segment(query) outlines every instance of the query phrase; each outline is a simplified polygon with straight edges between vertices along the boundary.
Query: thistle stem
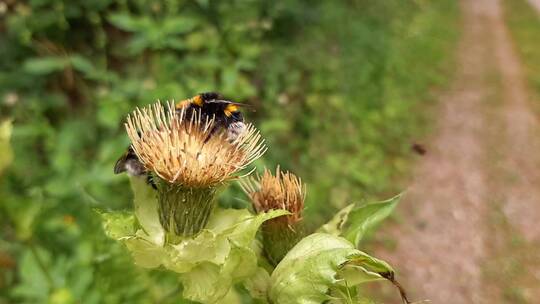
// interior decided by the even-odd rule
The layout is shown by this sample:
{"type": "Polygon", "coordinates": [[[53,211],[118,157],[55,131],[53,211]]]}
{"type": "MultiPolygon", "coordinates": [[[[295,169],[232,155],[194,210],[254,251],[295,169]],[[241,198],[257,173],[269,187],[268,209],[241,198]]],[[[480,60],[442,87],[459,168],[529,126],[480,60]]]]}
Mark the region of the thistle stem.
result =
{"type": "Polygon", "coordinates": [[[206,225],[214,205],[214,199],[216,192],[216,188],[212,187],[202,188],[192,188],[164,183],[160,183],[158,187],[158,197],[160,222],[169,235],[169,239],[174,240],[174,236],[191,236],[202,230],[206,225]]]}
{"type": "Polygon", "coordinates": [[[273,266],[277,266],[286,254],[288,252],[297,244],[304,234],[304,230],[300,222],[290,225],[285,221],[280,218],[276,218],[268,221],[263,224],[262,229],[263,242],[265,255],[269,261],[273,266]]]}

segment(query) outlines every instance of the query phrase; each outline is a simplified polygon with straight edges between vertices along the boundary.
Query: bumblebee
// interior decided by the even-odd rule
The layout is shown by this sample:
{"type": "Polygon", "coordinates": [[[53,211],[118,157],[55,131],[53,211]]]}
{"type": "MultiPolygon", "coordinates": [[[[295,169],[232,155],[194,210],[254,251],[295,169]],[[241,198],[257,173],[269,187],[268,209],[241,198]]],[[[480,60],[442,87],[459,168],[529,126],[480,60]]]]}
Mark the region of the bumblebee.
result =
{"type": "MultiPolygon", "coordinates": [[[[227,140],[233,141],[246,129],[243,116],[240,111],[240,107],[245,105],[222,99],[220,93],[210,92],[205,92],[197,95],[191,98],[178,102],[175,106],[177,112],[185,111],[187,118],[196,113],[201,113],[203,119],[207,118],[214,120],[210,136],[222,131],[226,132],[227,140]]],[[[131,145],[130,145],[127,150],[117,161],[114,167],[114,173],[119,174],[125,172],[133,176],[142,176],[147,175],[148,183],[155,187],[151,180],[151,176],[146,171],[143,164],[139,160],[131,145]]]]}
{"type": "Polygon", "coordinates": [[[200,111],[203,119],[214,119],[212,130],[209,134],[214,134],[225,129],[227,133],[227,140],[232,141],[235,139],[241,134],[245,127],[243,116],[238,107],[245,106],[245,105],[222,99],[222,97],[219,93],[211,92],[203,93],[182,101],[176,104],[177,111],[185,110],[187,117],[200,111]]]}

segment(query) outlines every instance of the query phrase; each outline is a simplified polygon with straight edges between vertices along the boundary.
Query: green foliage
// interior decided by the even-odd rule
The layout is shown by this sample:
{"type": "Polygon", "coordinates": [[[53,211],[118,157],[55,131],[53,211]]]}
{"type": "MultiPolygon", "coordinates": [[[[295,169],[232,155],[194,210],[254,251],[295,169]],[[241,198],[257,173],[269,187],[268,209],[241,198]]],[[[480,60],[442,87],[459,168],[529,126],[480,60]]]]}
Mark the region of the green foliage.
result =
{"type": "MultiPolygon", "coordinates": [[[[387,279],[394,283],[394,271],[390,265],[357,249],[358,243],[366,231],[387,217],[399,201],[399,196],[384,202],[367,204],[356,208],[346,207],[335,216],[340,220],[333,219],[319,230],[331,233],[314,233],[299,241],[274,268],[268,264],[256,239],[256,233],[263,222],[288,214],[286,210],[274,210],[252,216],[247,209],[214,209],[205,228],[193,237],[176,235],[173,240],[165,237],[158,213],[158,201],[154,190],[144,182],[145,177],[132,177],[134,196],[134,212],[101,212],[105,233],[110,237],[124,244],[132,255],[135,264],[145,268],[163,267],[178,274],[183,287],[182,297],[207,304],[222,303],[225,296],[232,303],[237,303],[230,293],[234,293],[233,284],[242,283],[253,298],[265,303],[294,304],[310,303],[319,304],[329,300],[353,300],[358,298],[357,284],[387,279]]],[[[264,251],[268,251],[266,246],[274,246],[277,241],[263,243],[264,251]]],[[[283,232],[273,231],[279,235],[283,232]]]]}
{"type": "Polygon", "coordinates": [[[399,196],[383,202],[366,204],[358,208],[352,210],[349,214],[344,227],[344,237],[352,243],[358,246],[360,242],[368,231],[370,229],[375,226],[391,214],[391,213],[399,201],[400,197],[399,196]]]}
{"type": "Polygon", "coordinates": [[[509,26],[512,35],[516,42],[515,45],[521,57],[529,83],[537,96],[540,96],[540,42],[538,38],[540,34],[540,19],[536,10],[526,0],[503,0],[505,16],[509,26]]]}
{"type": "MultiPolygon", "coordinates": [[[[246,110],[247,118],[260,126],[271,149],[260,166],[278,164],[296,172],[308,183],[308,217],[317,224],[327,220],[331,212],[363,197],[370,197],[395,190],[394,179],[405,172],[411,139],[419,134],[429,89],[445,81],[445,59],[451,51],[455,35],[456,3],[450,0],[434,1],[231,1],[201,0],[179,1],[101,0],[87,1],[42,0],[38,1],[9,1],[0,21],[0,119],[10,118],[13,123],[11,140],[14,159],[0,177],[0,259],[13,262],[0,263],[0,301],[22,303],[48,302],[121,303],[181,303],[176,276],[160,271],[145,271],[133,266],[123,247],[106,238],[93,208],[119,210],[130,208],[131,200],[127,177],[113,175],[112,167],[129,142],[122,126],[125,114],[137,106],[147,104],[156,99],[181,99],[203,91],[215,90],[232,99],[249,103],[256,111],[246,110]],[[26,275],[30,270],[39,283],[26,275]]],[[[238,198],[240,192],[230,190],[222,195],[223,202],[234,207],[246,206],[238,198]]]]}
{"type": "Polygon", "coordinates": [[[286,211],[278,210],[252,216],[247,209],[225,209],[217,208],[211,215],[208,223],[202,231],[193,237],[183,237],[170,244],[164,238],[164,232],[159,221],[157,196],[148,194],[154,192],[151,187],[144,183],[144,178],[131,178],[134,194],[134,212],[107,212],[102,214],[104,230],[108,236],[122,242],[128,249],[133,257],[135,264],[145,268],[156,268],[160,266],[179,274],[179,279],[184,288],[182,293],[184,298],[204,303],[219,303],[229,292],[234,284],[253,276],[257,270],[257,252],[252,247],[258,228],[265,221],[286,214],[286,211]],[[150,190],[141,192],[141,188],[150,190]]]}
{"type": "Polygon", "coordinates": [[[401,198],[401,194],[386,201],[365,204],[358,207],[352,204],[344,208],[340,211],[326,224],[319,229],[319,232],[326,233],[337,236],[341,235],[346,239],[357,247],[366,233],[371,230],[384,219],[389,216],[401,198]]]}
{"type": "Polygon", "coordinates": [[[12,123],[8,119],[4,121],[0,121],[0,176],[6,167],[7,168],[11,163],[13,159],[13,154],[10,142],[12,130],[12,123]]]}
{"type": "Polygon", "coordinates": [[[381,274],[394,274],[393,269],[385,262],[372,257],[354,247],[354,245],[343,238],[323,233],[315,233],[303,239],[289,252],[272,273],[271,279],[270,298],[274,303],[287,304],[318,304],[332,299],[337,300],[341,298],[344,302],[351,293],[343,292],[340,287],[347,289],[362,283],[385,279],[381,274]]]}
{"type": "Polygon", "coordinates": [[[361,198],[371,198],[378,194],[399,191],[399,185],[392,182],[406,171],[411,141],[423,133],[422,116],[429,105],[429,90],[432,85],[444,83],[446,78],[445,59],[450,52],[457,33],[455,22],[456,10],[455,3],[444,1],[354,1],[345,6],[328,1],[306,9],[318,18],[313,24],[308,20],[300,20],[301,34],[295,42],[282,37],[270,55],[272,64],[263,66],[264,91],[262,97],[264,118],[260,125],[264,134],[271,134],[268,139],[271,147],[289,147],[271,153],[276,162],[302,176],[311,192],[307,198],[308,216],[320,217],[361,198]],[[279,106],[270,101],[277,99],[279,106]]]}

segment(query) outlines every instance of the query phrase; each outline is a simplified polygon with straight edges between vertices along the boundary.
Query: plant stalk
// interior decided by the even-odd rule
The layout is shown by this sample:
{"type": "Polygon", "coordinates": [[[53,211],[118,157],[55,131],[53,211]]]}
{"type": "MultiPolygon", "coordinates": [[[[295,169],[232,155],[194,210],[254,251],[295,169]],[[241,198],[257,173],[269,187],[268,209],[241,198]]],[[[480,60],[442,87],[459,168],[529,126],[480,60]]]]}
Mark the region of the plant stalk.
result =
{"type": "Polygon", "coordinates": [[[191,236],[202,230],[206,225],[213,209],[216,190],[214,187],[200,188],[192,188],[169,184],[161,183],[158,187],[159,218],[161,224],[168,233],[172,234],[171,239],[175,236],[191,236]]]}

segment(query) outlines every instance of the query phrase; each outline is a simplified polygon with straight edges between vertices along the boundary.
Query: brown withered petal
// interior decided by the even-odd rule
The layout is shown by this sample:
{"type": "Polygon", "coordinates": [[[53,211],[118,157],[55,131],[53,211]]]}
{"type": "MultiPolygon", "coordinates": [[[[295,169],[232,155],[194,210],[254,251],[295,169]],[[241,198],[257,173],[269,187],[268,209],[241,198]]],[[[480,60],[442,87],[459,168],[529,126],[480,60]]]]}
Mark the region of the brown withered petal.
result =
{"type": "Polygon", "coordinates": [[[292,214],[274,219],[277,220],[286,219],[287,224],[291,225],[298,222],[302,219],[302,213],[304,205],[306,191],[305,187],[300,178],[289,172],[281,172],[278,166],[275,176],[266,168],[264,173],[256,178],[248,178],[241,181],[240,184],[245,193],[250,197],[253,202],[255,208],[258,213],[278,209],[288,210],[292,214]]]}
{"type": "Polygon", "coordinates": [[[183,111],[175,110],[173,102],[168,102],[166,107],[159,102],[141,109],[137,109],[128,116],[125,126],[135,152],[144,166],[168,183],[195,188],[215,185],[237,177],[236,173],[264,154],[266,148],[259,132],[252,125],[248,125],[245,131],[232,142],[228,141],[224,132],[212,133],[213,119],[202,118],[200,112],[189,116],[183,111]]]}

